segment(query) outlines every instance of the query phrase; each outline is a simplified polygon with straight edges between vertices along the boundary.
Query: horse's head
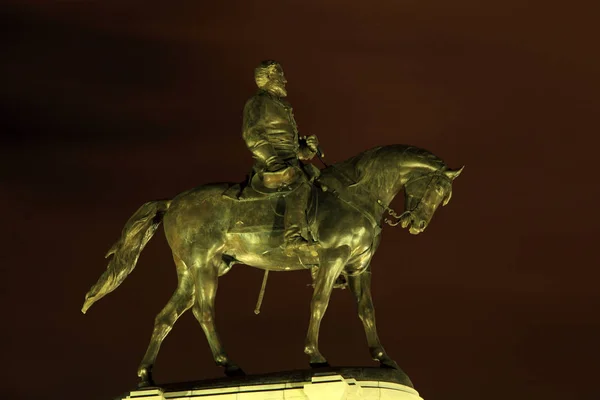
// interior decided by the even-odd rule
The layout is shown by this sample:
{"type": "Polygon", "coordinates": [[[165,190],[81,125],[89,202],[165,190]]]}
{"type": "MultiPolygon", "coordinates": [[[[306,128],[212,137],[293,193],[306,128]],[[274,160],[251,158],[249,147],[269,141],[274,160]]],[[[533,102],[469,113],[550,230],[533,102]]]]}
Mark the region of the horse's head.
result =
{"type": "Polygon", "coordinates": [[[447,169],[439,171],[416,174],[408,180],[404,186],[405,194],[405,211],[400,218],[400,223],[403,228],[409,228],[410,234],[419,234],[425,230],[438,207],[441,204],[445,206],[450,201],[452,194],[452,181],[459,176],[465,166],[457,170],[451,170],[447,169]]]}

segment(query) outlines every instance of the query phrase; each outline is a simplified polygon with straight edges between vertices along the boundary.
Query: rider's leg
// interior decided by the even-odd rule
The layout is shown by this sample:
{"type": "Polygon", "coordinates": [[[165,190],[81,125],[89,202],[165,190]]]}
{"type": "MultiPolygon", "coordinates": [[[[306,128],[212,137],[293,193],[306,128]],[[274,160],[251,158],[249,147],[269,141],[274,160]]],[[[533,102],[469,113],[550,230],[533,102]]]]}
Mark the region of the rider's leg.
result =
{"type": "Polygon", "coordinates": [[[285,228],[284,235],[284,247],[288,250],[295,250],[306,247],[310,244],[304,236],[308,233],[306,210],[311,191],[310,185],[305,182],[300,185],[294,192],[285,197],[286,207],[284,219],[284,224],[285,228]]]}

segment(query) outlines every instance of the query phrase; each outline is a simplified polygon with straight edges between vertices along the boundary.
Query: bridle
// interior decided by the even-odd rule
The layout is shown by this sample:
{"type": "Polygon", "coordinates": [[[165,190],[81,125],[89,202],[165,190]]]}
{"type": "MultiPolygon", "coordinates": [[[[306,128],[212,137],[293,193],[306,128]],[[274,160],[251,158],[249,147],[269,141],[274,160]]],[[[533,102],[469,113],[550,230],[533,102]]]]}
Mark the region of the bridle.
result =
{"type": "MultiPolygon", "coordinates": [[[[377,203],[392,217],[396,219],[395,221],[385,218],[384,222],[391,226],[397,226],[408,216],[419,209],[423,201],[424,194],[428,191],[435,177],[440,174],[437,172],[433,172],[435,173],[425,175],[409,181],[404,185],[405,192],[409,185],[417,181],[425,178],[430,177],[430,179],[422,195],[419,199],[417,203],[412,209],[404,211],[402,214],[398,215],[393,209],[386,205],[378,198],[377,203]]],[[[416,197],[407,193],[407,197],[416,197]]]]}

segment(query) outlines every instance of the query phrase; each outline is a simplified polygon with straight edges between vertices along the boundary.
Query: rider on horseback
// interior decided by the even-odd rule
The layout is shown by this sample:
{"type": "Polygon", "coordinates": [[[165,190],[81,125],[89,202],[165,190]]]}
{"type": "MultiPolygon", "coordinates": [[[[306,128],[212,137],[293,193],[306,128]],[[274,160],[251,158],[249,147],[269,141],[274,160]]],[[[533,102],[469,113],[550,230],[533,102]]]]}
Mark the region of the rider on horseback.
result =
{"type": "Polygon", "coordinates": [[[303,164],[298,160],[310,160],[318,153],[318,138],[313,135],[299,139],[297,127],[290,104],[282,98],[288,96],[285,87],[286,81],[281,65],[274,61],[268,60],[261,63],[255,70],[255,81],[259,89],[257,93],[246,102],[243,115],[243,137],[255,160],[253,173],[257,174],[265,187],[276,190],[284,190],[292,184],[299,187],[285,197],[286,208],[284,220],[284,247],[286,254],[291,255],[297,250],[309,251],[314,244],[306,239],[307,226],[306,209],[311,190],[311,184],[302,168],[303,164]]]}

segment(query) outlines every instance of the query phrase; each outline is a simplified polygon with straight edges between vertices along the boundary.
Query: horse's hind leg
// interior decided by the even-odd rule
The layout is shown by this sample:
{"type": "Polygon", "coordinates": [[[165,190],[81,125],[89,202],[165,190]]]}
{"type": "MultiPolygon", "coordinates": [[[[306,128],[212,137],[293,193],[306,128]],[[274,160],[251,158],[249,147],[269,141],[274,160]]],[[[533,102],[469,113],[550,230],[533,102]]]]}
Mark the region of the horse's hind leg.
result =
{"type": "Polygon", "coordinates": [[[161,345],[163,341],[172,328],[178,318],[187,310],[192,307],[194,300],[194,293],[193,276],[183,262],[174,254],[174,258],[177,269],[178,279],[178,286],[167,304],[156,317],[153,333],[149,345],[142,361],[138,369],[138,375],[141,380],[139,386],[150,386],[154,384],[152,378],[152,369],[161,345]]]}
{"type": "Polygon", "coordinates": [[[220,340],[215,324],[215,312],[214,308],[218,282],[219,272],[228,268],[222,261],[217,258],[212,258],[198,266],[196,272],[195,287],[196,301],[193,307],[193,313],[201,326],[205,334],[216,364],[225,368],[225,374],[229,376],[235,376],[244,375],[243,371],[234,363],[229,359],[220,340]]]}

